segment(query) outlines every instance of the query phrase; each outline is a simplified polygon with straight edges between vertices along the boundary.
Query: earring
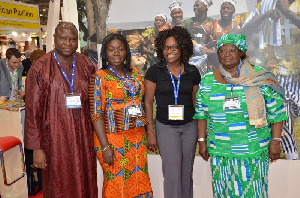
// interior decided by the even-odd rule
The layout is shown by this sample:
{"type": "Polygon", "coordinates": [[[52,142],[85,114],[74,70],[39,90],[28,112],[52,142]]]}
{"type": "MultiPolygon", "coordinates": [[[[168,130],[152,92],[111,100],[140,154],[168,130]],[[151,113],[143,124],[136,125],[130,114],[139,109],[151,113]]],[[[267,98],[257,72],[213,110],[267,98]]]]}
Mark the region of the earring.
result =
{"type": "Polygon", "coordinates": [[[124,66],[126,63],[126,58],[124,61],[124,66]]]}

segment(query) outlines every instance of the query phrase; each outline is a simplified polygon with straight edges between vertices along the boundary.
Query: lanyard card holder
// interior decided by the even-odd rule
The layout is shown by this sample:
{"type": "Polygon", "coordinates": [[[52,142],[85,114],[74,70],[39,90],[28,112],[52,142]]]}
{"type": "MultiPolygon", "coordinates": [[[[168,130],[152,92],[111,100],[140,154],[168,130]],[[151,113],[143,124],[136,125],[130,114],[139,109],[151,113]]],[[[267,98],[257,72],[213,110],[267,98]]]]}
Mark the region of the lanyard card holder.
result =
{"type": "Polygon", "coordinates": [[[81,108],[81,96],[80,98],[81,94],[79,93],[67,93],[69,94],[65,94],[65,103],[67,108],[72,109],[77,108],[81,108]]]}
{"type": "Polygon", "coordinates": [[[168,120],[184,120],[184,105],[168,105],[168,120]]]}
{"type": "Polygon", "coordinates": [[[142,116],[142,107],[140,102],[137,102],[133,101],[131,102],[130,102],[126,104],[126,108],[127,108],[130,119],[132,117],[137,117],[142,116]]]}
{"type": "Polygon", "coordinates": [[[223,110],[230,110],[241,109],[241,104],[239,99],[239,95],[237,94],[226,94],[225,101],[224,100],[223,110]]]}

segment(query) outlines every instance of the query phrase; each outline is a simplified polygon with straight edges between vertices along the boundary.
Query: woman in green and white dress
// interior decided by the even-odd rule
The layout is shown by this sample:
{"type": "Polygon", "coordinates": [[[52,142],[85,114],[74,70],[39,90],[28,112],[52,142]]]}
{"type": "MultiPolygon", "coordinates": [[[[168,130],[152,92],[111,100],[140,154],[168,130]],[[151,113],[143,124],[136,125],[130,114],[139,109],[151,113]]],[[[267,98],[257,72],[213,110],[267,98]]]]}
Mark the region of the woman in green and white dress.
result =
{"type": "Polygon", "coordinates": [[[212,172],[214,197],[268,197],[268,176],[269,162],[276,160],[280,157],[280,146],[282,127],[282,122],[287,119],[283,97],[283,91],[273,75],[269,72],[258,66],[253,66],[245,61],[247,48],[246,36],[240,35],[225,34],[221,36],[217,43],[218,56],[221,63],[219,67],[207,73],[201,81],[197,95],[196,112],[193,119],[198,119],[199,154],[206,162],[210,157],[212,172]]]}

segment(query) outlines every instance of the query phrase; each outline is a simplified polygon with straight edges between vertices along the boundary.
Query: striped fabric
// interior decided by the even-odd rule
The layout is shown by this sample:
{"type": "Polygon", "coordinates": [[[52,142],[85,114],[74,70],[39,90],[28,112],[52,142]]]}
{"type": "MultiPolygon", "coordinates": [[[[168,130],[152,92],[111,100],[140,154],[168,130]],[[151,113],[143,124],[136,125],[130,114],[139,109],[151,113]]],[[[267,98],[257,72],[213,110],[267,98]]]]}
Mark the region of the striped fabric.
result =
{"type": "MultiPolygon", "coordinates": [[[[269,44],[273,46],[280,46],[282,45],[281,32],[281,27],[280,20],[276,21],[272,20],[265,20],[262,24],[262,29],[260,32],[260,38],[259,45],[260,49],[264,49],[267,44],[269,44]]],[[[276,8],[277,0],[262,0],[260,11],[260,15],[262,15],[269,11],[270,10],[272,10],[276,8]]]]}
{"type": "Polygon", "coordinates": [[[283,152],[284,152],[287,159],[299,159],[299,156],[297,148],[297,144],[294,138],[294,120],[299,116],[300,116],[300,83],[299,74],[282,75],[278,74],[277,78],[281,86],[284,87],[287,106],[287,114],[289,118],[289,120],[284,122],[283,130],[284,134],[284,137],[282,138],[281,145],[283,152]]]}
{"type": "MultiPolygon", "coordinates": [[[[260,37],[259,43],[259,47],[260,49],[264,49],[267,44],[269,44],[273,46],[282,46],[282,42],[281,35],[282,37],[280,20],[276,21],[270,20],[265,20],[262,24],[262,28],[259,34],[260,34],[259,39],[260,37]]],[[[273,10],[276,6],[277,0],[262,0],[258,5],[255,10],[252,11],[245,21],[242,27],[245,27],[250,20],[253,19],[256,14],[261,15],[262,15],[269,11],[269,10],[273,10]]]]}
{"type": "Polygon", "coordinates": [[[228,198],[226,197],[235,198],[241,197],[254,198],[264,198],[268,197],[268,179],[269,159],[265,153],[257,159],[230,159],[222,157],[211,157],[211,163],[213,179],[213,189],[215,198],[228,198]]]}
{"type": "MultiPolygon", "coordinates": [[[[215,79],[212,71],[209,71],[202,80],[197,95],[195,119],[207,119],[210,123],[208,129],[208,150],[211,155],[227,157],[254,157],[259,155],[268,149],[271,135],[269,126],[261,128],[256,128],[249,124],[249,116],[248,116],[246,100],[243,87],[239,85],[235,85],[233,89],[233,96],[239,98],[241,109],[223,109],[223,105],[226,97],[231,96],[231,85],[218,83],[215,79]]],[[[281,95],[277,93],[268,86],[261,86],[260,90],[266,102],[267,123],[279,122],[287,119],[281,95]]],[[[253,68],[256,71],[263,69],[257,66],[253,68]]]]}
{"type": "Polygon", "coordinates": [[[199,71],[200,75],[203,76],[204,76],[207,71],[207,54],[203,54],[205,55],[199,55],[191,57],[191,60],[190,58],[189,64],[196,66],[199,71]]]}

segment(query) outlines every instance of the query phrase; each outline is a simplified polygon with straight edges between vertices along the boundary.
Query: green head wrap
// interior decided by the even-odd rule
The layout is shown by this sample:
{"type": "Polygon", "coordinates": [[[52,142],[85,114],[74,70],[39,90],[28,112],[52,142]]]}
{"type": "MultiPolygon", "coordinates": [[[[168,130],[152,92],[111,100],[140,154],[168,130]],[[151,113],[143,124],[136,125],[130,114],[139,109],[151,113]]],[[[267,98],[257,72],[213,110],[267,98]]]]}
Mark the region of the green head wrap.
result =
{"type": "Polygon", "coordinates": [[[221,36],[217,42],[216,46],[218,51],[220,47],[225,44],[232,44],[238,47],[241,51],[245,52],[247,51],[247,47],[246,36],[241,34],[225,34],[221,36]]]}

